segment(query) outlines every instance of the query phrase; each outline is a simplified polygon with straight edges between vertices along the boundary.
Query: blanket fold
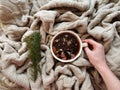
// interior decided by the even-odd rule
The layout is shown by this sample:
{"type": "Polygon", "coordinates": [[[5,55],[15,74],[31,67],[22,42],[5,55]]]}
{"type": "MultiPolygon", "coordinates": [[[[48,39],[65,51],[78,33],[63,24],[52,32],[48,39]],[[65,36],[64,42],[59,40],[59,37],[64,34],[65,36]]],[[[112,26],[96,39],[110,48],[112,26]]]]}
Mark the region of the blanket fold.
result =
{"type": "Polygon", "coordinates": [[[107,63],[112,71],[114,72],[116,76],[120,79],[120,56],[119,58],[120,52],[120,0],[49,0],[1,0],[0,3],[0,78],[1,76],[0,83],[0,89],[5,90],[106,90],[106,87],[102,79],[97,71],[93,67],[90,63],[83,49],[80,56],[74,61],[70,63],[64,63],[60,62],[53,58],[50,49],[50,44],[52,37],[61,31],[69,30],[74,32],[79,35],[80,39],[84,39],[88,38],[93,39],[104,45],[107,63]],[[41,44],[40,42],[41,48],[41,53],[42,57],[41,61],[38,65],[40,66],[42,73],[38,75],[36,81],[31,80],[31,74],[30,70],[31,62],[29,57],[28,59],[28,48],[26,42],[23,42],[25,38],[34,32],[38,32],[42,37],[41,44]]]}

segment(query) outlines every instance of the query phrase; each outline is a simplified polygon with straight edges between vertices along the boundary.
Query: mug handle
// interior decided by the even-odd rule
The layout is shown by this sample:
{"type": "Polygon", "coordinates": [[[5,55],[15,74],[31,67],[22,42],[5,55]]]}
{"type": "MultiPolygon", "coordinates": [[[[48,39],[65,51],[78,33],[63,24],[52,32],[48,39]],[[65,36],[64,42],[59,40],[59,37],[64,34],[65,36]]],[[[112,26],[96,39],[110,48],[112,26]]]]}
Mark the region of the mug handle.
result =
{"type": "Polygon", "coordinates": [[[87,47],[88,45],[88,43],[84,43],[86,42],[82,43],[82,47],[87,47]]]}

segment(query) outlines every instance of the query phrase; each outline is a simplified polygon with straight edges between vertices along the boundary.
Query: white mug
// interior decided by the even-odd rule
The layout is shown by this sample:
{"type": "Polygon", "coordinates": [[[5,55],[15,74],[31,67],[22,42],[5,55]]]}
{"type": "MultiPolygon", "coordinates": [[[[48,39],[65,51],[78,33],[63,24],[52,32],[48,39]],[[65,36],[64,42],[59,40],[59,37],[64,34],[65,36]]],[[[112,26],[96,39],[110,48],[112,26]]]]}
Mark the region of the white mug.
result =
{"type": "Polygon", "coordinates": [[[80,55],[82,51],[82,48],[88,46],[88,44],[86,43],[82,43],[81,39],[80,38],[75,32],[71,31],[61,31],[59,32],[52,38],[50,46],[51,52],[54,58],[58,60],[58,61],[65,62],[71,62],[77,59],[80,55]],[[75,36],[77,39],[79,43],[79,50],[77,54],[74,58],[67,60],[62,59],[57,57],[53,51],[53,42],[58,35],[62,34],[63,33],[69,33],[75,36]]]}

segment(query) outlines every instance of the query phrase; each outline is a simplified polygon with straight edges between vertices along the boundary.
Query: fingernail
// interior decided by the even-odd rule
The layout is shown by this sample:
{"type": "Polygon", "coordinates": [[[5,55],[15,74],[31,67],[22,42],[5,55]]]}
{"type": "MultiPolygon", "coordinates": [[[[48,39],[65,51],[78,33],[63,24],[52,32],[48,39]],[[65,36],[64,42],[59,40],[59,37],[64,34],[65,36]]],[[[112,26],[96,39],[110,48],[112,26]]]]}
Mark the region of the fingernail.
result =
{"type": "Polygon", "coordinates": [[[84,42],[87,40],[84,40],[86,39],[82,40],[84,42]]]}

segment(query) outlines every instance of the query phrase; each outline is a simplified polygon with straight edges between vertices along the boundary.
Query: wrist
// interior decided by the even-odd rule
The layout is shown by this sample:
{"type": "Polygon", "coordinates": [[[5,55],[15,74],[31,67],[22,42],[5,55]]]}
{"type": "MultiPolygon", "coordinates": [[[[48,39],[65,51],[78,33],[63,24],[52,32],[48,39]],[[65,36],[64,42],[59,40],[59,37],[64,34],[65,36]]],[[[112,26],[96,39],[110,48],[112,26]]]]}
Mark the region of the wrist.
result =
{"type": "Polygon", "coordinates": [[[107,64],[105,62],[104,64],[100,64],[95,67],[97,69],[99,73],[103,73],[109,70],[109,68],[107,64]]]}

